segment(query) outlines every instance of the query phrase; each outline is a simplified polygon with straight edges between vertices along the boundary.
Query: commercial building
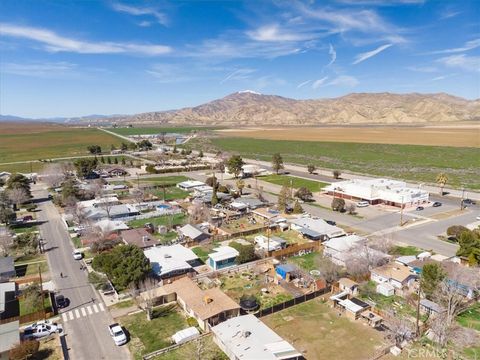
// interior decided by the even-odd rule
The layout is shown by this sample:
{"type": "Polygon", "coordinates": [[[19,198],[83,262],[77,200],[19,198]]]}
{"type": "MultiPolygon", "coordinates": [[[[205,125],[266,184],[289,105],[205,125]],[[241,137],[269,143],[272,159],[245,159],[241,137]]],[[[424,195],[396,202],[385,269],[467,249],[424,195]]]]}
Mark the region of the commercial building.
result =
{"type": "Polygon", "coordinates": [[[358,179],[353,179],[334,183],[325,187],[323,190],[334,197],[357,201],[366,201],[372,205],[379,204],[383,204],[400,207],[411,206],[423,204],[429,202],[429,193],[419,188],[415,188],[407,187],[406,183],[402,181],[383,179],[372,179],[368,180],[358,179]]]}
{"type": "Polygon", "coordinates": [[[265,360],[286,360],[303,359],[302,354],[286,341],[277,334],[260,320],[253,315],[249,315],[239,316],[228,320],[212,328],[213,337],[214,341],[225,354],[232,360],[246,359],[265,360]]]}

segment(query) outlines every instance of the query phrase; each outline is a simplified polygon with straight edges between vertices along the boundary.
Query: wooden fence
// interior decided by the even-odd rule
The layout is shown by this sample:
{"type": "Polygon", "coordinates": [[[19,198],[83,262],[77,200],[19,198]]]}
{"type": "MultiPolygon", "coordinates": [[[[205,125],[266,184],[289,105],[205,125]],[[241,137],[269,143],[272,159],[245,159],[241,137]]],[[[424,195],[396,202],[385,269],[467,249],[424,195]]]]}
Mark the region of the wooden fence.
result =
{"type": "Polygon", "coordinates": [[[36,320],[41,320],[45,318],[50,318],[54,316],[54,313],[48,311],[44,313],[44,311],[39,311],[37,312],[8,318],[0,320],[0,325],[8,323],[14,321],[19,320],[20,324],[28,323],[38,321],[36,320]]]}
{"type": "Polygon", "coordinates": [[[318,251],[323,247],[319,241],[314,242],[310,242],[302,244],[295,244],[287,247],[287,248],[279,250],[269,252],[269,256],[276,258],[290,257],[296,255],[303,253],[309,253],[314,251],[318,251]]]}
{"type": "Polygon", "coordinates": [[[271,259],[267,258],[268,259],[262,259],[251,262],[246,263],[229,267],[215,271],[211,271],[206,273],[199,274],[193,277],[193,280],[199,280],[203,278],[209,277],[214,278],[221,274],[228,273],[235,273],[243,271],[243,270],[252,268],[256,266],[268,263],[270,263],[271,259]]]}
{"type": "Polygon", "coordinates": [[[331,286],[326,287],[318,290],[295,298],[270,307],[269,308],[263,309],[254,314],[258,318],[265,316],[270,315],[277,312],[302,303],[316,298],[331,292],[331,286]]]}
{"type": "Polygon", "coordinates": [[[244,236],[246,236],[262,232],[263,231],[265,231],[269,228],[266,226],[256,228],[242,231],[228,234],[224,235],[215,235],[211,237],[211,241],[223,241],[244,236]]]}
{"type": "Polygon", "coordinates": [[[205,333],[200,335],[195,338],[185,342],[179,344],[175,344],[165,348],[157,350],[148,354],[142,356],[142,360],[148,360],[168,352],[172,351],[181,347],[189,343],[210,335],[210,333],[205,333]]]}

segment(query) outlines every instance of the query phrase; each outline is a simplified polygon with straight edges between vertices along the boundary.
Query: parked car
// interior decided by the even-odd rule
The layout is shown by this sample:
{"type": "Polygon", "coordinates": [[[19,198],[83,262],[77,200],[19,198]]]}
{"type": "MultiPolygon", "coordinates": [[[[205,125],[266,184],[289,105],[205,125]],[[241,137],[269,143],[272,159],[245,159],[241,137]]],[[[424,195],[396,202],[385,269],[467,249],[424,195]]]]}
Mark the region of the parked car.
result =
{"type": "Polygon", "coordinates": [[[422,206],[418,206],[416,209],[416,211],[420,211],[424,210],[424,207],[422,206]]]}
{"type": "Polygon", "coordinates": [[[83,258],[83,254],[82,252],[78,250],[74,250],[72,254],[73,254],[73,258],[76,260],[81,260],[83,258]]]}
{"type": "Polygon", "coordinates": [[[325,222],[330,225],[335,226],[336,226],[336,222],[331,220],[326,220],[325,218],[325,222]]]}
{"type": "Polygon", "coordinates": [[[109,325],[109,332],[117,346],[121,346],[127,342],[127,338],[125,333],[122,328],[118,323],[114,323],[114,324],[109,325]]]}
{"type": "Polygon", "coordinates": [[[480,220],[480,215],[476,217],[476,220],[480,220]]]}
{"type": "Polygon", "coordinates": [[[361,201],[356,203],[357,207],[366,207],[370,205],[368,202],[369,201],[361,201]]]}
{"type": "Polygon", "coordinates": [[[440,202],[435,202],[431,205],[434,207],[438,207],[442,206],[442,203],[440,202]]]}
{"type": "Polygon", "coordinates": [[[55,301],[57,308],[64,308],[68,306],[69,304],[69,300],[62,295],[58,295],[56,296],[55,297],[55,301]]]}
{"type": "Polygon", "coordinates": [[[464,199],[463,202],[465,204],[476,205],[476,202],[473,200],[466,198],[468,199],[464,199]]]}
{"type": "Polygon", "coordinates": [[[38,327],[42,325],[53,325],[54,323],[50,320],[39,320],[25,327],[25,330],[29,329],[30,330],[38,327]]]}
{"type": "Polygon", "coordinates": [[[33,220],[33,216],[29,215],[25,216],[24,215],[23,220],[24,222],[28,221],[32,221],[33,220]]]}
{"type": "Polygon", "coordinates": [[[27,340],[30,339],[37,339],[45,337],[60,331],[60,328],[55,324],[39,324],[32,328],[27,327],[24,331],[23,335],[23,339],[27,340]]]}

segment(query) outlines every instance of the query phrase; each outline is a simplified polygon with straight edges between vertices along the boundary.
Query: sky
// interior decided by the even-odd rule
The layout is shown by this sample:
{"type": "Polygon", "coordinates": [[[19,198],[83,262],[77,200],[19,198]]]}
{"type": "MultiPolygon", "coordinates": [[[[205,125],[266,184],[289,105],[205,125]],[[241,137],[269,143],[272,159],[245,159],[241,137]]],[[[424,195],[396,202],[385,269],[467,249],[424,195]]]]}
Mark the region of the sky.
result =
{"type": "Polygon", "coordinates": [[[39,118],[104,114],[127,114],[166,110],[198,105],[246,89],[262,93],[302,99],[339,97],[353,92],[435,93],[443,92],[470,99],[480,99],[480,0],[449,1],[445,0],[351,0],[321,1],[271,0],[221,1],[33,0],[1,0],[0,5],[0,114],[39,118]]]}

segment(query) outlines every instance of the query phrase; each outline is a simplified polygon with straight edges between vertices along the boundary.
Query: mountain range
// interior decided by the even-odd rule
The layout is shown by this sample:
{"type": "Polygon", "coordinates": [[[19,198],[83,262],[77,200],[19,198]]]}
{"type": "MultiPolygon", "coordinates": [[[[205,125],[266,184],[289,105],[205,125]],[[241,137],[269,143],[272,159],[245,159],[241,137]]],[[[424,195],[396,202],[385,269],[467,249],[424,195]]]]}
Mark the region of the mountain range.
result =
{"type": "Polygon", "coordinates": [[[320,125],[407,124],[428,124],[480,120],[480,99],[468,100],[443,93],[429,94],[410,93],[406,94],[380,93],[355,93],[336,98],[324,99],[299,100],[273,95],[265,95],[247,90],[234,93],[222,98],[197,106],[174,110],[142,113],[133,115],[92,116],[64,119],[66,123],[126,123],[150,125],[196,125],[237,126],[308,125],[320,125]]]}

